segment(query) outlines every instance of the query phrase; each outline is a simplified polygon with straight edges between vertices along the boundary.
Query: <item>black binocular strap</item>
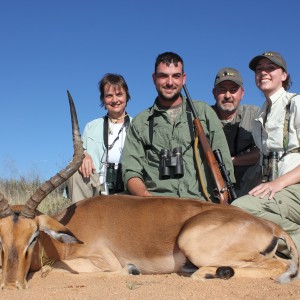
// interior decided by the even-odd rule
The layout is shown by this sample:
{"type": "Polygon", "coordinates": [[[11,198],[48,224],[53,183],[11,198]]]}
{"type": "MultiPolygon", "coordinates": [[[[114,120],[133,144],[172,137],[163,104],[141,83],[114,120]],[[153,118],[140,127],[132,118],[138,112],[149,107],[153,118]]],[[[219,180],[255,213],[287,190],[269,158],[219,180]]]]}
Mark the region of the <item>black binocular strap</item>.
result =
{"type": "MultiPolygon", "coordinates": [[[[153,140],[154,126],[154,114],[148,118],[149,122],[149,138],[150,144],[144,146],[145,150],[149,150],[151,149],[154,151],[152,144],[153,140]]],[[[189,105],[186,106],[186,111],[189,128],[191,139],[192,143],[193,142],[195,137],[194,134],[194,127],[193,122],[191,109],[189,105]]]]}
{"type": "Polygon", "coordinates": [[[126,113],[123,125],[121,127],[116,138],[115,139],[112,143],[113,144],[108,145],[108,120],[109,118],[107,114],[104,118],[103,134],[104,140],[104,142],[105,148],[109,150],[112,149],[115,143],[119,138],[119,136],[121,133],[124,127],[127,129],[130,123],[130,119],[127,113],[125,112],[126,113]]]}

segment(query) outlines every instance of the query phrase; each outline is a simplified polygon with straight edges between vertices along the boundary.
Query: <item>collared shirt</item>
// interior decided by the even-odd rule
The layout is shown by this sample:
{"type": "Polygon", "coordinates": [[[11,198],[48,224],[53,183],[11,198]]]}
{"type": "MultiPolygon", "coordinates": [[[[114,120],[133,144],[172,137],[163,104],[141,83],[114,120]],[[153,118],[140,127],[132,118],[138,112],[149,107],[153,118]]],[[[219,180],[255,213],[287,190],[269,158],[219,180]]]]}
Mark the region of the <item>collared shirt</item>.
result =
{"type": "MultiPolygon", "coordinates": [[[[252,132],[253,122],[259,110],[259,107],[254,105],[239,105],[234,116],[232,120],[225,122],[221,120],[223,127],[224,132],[230,149],[231,156],[237,156],[242,155],[251,149],[255,144],[252,136],[252,132]]],[[[252,166],[234,166],[235,177],[237,182],[236,186],[238,195],[239,196],[246,194],[260,182],[261,168],[258,160],[258,163],[252,166]]],[[[217,113],[217,108],[215,104],[213,107],[217,113]]]]}
{"type": "MultiPolygon", "coordinates": [[[[129,127],[123,151],[122,167],[123,173],[123,180],[126,187],[130,178],[137,177],[143,180],[147,188],[152,194],[167,196],[205,198],[200,184],[196,166],[186,110],[186,100],[183,96],[182,110],[174,123],[170,122],[166,111],[161,109],[155,104],[135,117],[129,127]],[[182,155],[184,170],[184,176],[178,179],[159,179],[159,163],[160,159],[159,154],[162,149],[167,149],[172,150],[178,146],[182,147],[182,155]],[[145,146],[150,144],[149,133],[149,117],[154,116],[153,141],[152,143],[153,149],[147,150],[145,146]]],[[[194,105],[203,128],[212,150],[219,149],[221,150],[224,162],[227,169],[230,173],[232,182],[235,182],[232,162],[225,136],[222,129],[221,124],[216,114],[208,104],[198,101],[193,101],[194,105]]],[[[201,150],[200,155],[202,162],[200,168],[203,175],[206,188],[209,194],[212,195],[214,184],[210,169],[205,161],[205,156],[201,150]]]]}
{"type": "MultiPolygon", "coordinates": [[[[252,105],[240,105],[237,109],[235,114],[232,120],[226,122],[222,120],[221,121],[223,128],[229,147],[231,155],[235,156],[250,148],[255,145],[253,140],[252,133],[253,120],[255,119],[259,110],[259,107],[252,105]]],[[[212,108],[217,112],[216,104],[212,108]]]]}
{"type": "MultiPolygon", "coordinates": [[[[106,162],[106,148],[104,144],[104,133],[103,129],[104,123],[104,117],[101,117],[90,122],[86,124],[82,136],[83,147],[86,151],[92,158],[97,173],[100,173],[103,163],[106,162]]],[[[125,133],[124,134],[124,140],[125,138],[125,133]]],[[[130,120],[132,119],[130,116],[130,120]]]]}
{"type": "MultiPolygon", "coordinates": [[[[300,95],[295,96],[295,94],[287,92],[282,88],[270,97],[271,105],[269,113],[267,114],[268,103],[266,100],[259,112],[257,117],[254,122],[253,127],[253,136],[256,144],[262,153],[266,155],[271,151],[284,152],[283,142],[284,132],[284,124],[286,112],[286,107],[290,102],[290,118],[289,122],[288,147],[287,151],[300,147],[300,95]],[[264,119],[266,120],[264,125],[264,119]]],[[[278,161],[278,172],[279,176],[284,174],[293,169],[300,164],[300,153],[289,153],[278,161]]]]}

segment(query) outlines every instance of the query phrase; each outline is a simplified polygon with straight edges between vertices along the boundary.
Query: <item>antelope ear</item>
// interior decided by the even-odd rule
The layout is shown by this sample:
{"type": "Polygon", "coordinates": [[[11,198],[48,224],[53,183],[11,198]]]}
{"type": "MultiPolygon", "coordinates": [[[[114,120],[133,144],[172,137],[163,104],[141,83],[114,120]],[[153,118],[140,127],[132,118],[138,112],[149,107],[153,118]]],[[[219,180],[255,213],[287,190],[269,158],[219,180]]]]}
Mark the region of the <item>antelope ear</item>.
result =
{"type": "Polygon", "coordinates": [[[54,219],[46,215],[41,215],[37,217],[36,216],[39,227],[39,230],[44,232],[54,239],[59,241],[63,243],[74,243],[83,244],[83,242],[76,238],[74,234],[66,227],[54,219]]]}

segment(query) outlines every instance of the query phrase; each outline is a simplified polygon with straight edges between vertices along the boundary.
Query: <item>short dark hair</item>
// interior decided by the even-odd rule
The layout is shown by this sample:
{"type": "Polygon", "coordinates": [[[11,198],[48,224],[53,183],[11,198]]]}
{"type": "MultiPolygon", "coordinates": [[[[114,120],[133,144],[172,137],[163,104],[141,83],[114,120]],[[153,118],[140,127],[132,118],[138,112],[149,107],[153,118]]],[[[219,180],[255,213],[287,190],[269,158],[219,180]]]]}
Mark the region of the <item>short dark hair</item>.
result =
{"type": "Polygon", "coordinates": [[[104,95],[105,91],[104,89],[106,85],[113,86],[117,86],[124,89],[126,93],[126,103],[130,100],[130,96],[128,86],[123,76],[118,74],[108,73],[106,74],[105,74],[99,82],[98,85],[100,94],[101,106],[104,106],[104,95]]]}
{"type": "Polygon", "coordinates": [[[161,63],[163,63],[167,65],[168,66],[173,63],[176,66],[178,66],[179,61],[182,65],[182,71],[184,71],[184,65],[183,60],[178,54],[171,52],[165,52],[163,53],[158,55],[156,59],[155,65],[155,69],[154,72],[156,73],[158,65],[161,63]]]}

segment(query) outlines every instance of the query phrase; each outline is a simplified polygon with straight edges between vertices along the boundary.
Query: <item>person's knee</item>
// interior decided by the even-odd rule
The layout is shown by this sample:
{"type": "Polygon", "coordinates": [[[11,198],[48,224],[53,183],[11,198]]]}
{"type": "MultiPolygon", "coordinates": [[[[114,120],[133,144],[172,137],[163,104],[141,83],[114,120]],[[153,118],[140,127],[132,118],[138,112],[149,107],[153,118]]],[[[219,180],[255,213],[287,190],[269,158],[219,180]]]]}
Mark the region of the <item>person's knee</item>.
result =
{"type": "Polygon", "coordinates": [[[73,185],[77,185],[82,183],[83,181],[86,185],[87,184],[90,182],[90,177],[83,177],[81,173],[78,171],[76,171],[70,178],[71,182],[72,180],[73,185]]]}
{"type": "Polygon", "coordinates": [[[251,200],[251,199],[248,199],[251,197],[252,198],[252,196],[250,196],[250,197],[248,195],[244,196],[243,196],[236,199],[231,203],[231,205],[247,210],[248,207],[251,200]]]}

